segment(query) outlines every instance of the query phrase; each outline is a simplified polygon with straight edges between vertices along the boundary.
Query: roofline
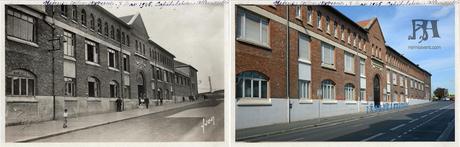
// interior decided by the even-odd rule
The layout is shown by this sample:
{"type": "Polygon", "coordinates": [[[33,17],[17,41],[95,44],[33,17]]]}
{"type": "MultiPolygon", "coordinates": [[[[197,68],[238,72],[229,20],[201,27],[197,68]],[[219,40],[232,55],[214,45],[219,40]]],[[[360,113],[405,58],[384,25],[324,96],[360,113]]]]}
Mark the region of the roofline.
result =
{"type": "Polygon", "coordinates": [[[165,49],[161,46],[150,39],[148,39],[148,43],[149,42],[157,46],[163,51],[172,56],[173,56],[174,59],[176,57],[171,53],[165,49]]]}
{"type": "Polygon", "coordinates": [[[95,8],[101,10],[105,13],[107,14],[115,20],[119,22],[125,26],[125,27],[130,28],[132,27],[126,23],[118,17],[113,14],[104,8],[98,5],[95,5],[95,8]]]}
{"type": "MultiPolygon", "coordinates": [[[[190,67],[197,71],[199,71],[197,69],[192,66],[188,64],[184,64],[186,65],[175,66],[174,68],[186,67],[190,67]]],[[[176,61],[177,61],[177,60],[176,59],[176,61]]]]}
{"type": "Polygon", "coordinates": [[[417,68],[422,71],[426,73],[431,76],[432,76],[432,74],[419,66],[411,61],[411,60],[408,59],[397,51],[391,47],[387,45],[385,45],[387,49],[389,49],[396,53],[396,54],[404,59],[417,68]]]}
{"type": "Polygon", "coordinates": [[[368,31],[367,30],[363,28],[355,22],[345,15],[339,11],[335,8],[331,6],[326,6],[326,8],[328,8],[333,11],[333,12],[338,14],[340,17],[345,18],[345,21],[347,21],[352,24],[356,26],[357,28],[358,26],[358,29],[366,33],[368,33],[368,31]]]}

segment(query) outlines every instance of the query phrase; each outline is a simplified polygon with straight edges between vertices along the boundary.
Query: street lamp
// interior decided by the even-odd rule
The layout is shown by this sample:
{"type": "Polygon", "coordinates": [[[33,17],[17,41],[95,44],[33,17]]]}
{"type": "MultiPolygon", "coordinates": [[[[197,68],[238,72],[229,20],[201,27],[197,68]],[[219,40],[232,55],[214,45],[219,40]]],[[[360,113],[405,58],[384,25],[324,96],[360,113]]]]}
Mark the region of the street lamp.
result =
{"type": "Polygon", "coordinates": [[[322,89],[317,89],[318,103],[318,121],[319,119],[318,124],[322,123],[321,122],[321,117],[320,113],[321,111],[321,107],[322,93],[322,89]]]}
{"type": "MultiPolygon", "coordinates": [[[[56,101],[55,86],[55,61],[54,52],[60,50],[61,50],[62,44],[66,42],[66,41],[63,35],[57,35],[56,38],[49,39],[48,41],[51,42],[52,46],[52,50],[47,50],[52,53],[52,84],[53,102],[53,120],[57,119],[56,118],[56,108],[55,110],[56,105],[56,101]],[[59,45],[60,46],[56,49],[55,50],[54,41],[58,41],[59,45]]],[[[54,33],[55,29],[53,26],[52,36],[54,37],[54,33]]]]}

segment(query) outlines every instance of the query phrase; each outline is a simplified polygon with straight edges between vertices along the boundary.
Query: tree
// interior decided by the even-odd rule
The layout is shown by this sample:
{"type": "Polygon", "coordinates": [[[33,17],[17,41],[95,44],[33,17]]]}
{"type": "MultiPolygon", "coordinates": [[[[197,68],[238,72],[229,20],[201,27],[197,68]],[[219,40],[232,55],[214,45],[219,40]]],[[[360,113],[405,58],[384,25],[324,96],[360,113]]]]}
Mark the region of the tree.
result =
{"type": "Polygon", "coordinates": [[[434,91],[434,95],[439,98],[443,98],[447,96],[448,92],[446,88],[438,88],[434,91]]]}

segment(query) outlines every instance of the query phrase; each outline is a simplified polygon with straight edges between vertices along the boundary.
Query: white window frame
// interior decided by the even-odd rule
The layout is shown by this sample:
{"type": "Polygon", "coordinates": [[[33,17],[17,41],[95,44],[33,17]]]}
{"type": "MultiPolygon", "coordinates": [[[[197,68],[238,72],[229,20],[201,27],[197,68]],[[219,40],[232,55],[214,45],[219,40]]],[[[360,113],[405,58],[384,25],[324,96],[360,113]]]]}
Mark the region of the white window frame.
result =
{"type": "Polygon", "coordinates": [[[309,63],[311,60],[311,44],[309,36],[308,36],[304,34],[299,32],[298,39],[298,49],[299,55],[298,53],[299,58],[298,56],[299,61],[305,62],[309,63]],[[302,39],[305,39],[305,41],[307,44],[305,45],[306,49],[305,48],[306,53],[306,57],[302,57],[300,53],[301,51],[300,44],[302,39]]]}
{"type": "Polygon", "coordinates": [[[321,42],[321,46],[322,52],[321,57],[322,55],[322,65],[331,67],[335,67],[335,47],[327,43],[323,42],[321,42]],[[330,59],[332,61],[325,61],[326,59],[330,59]],[[329,56],[329,58],[326,58],[326,56],[329,56]],[[325,54],[328,53],[327,55],[325,54]]]}
{"type": "Polygon", "coordinates": [[[312,6],[307,6],[307,23],[311,25],[312,25],[313,20],[312,19],[313,11],[311,7],[312,6]]]}
{"type": "Polygon", "coordinates": [[[242,82],[241,89],[242,98],[263,98],[265,97],[262,97],[262,82],[266,82],[266,90],[267,88],[266,98],[269,98],[269,94],[268,96],[269,90],[269,81],[265,80],[267,79],[255,78],[247,77],[243,77],[241,78],[242,82]],[[246,95],[246,90],[245,92],[246,85],[246,81],[249,80],[251,86],[249,91],[250,91],[249,97],[247,96],[246,95]],[[258,92],[257,97],[254,96],[254,82],[257,82],[258,84],[258,92]]]}
{"type": "Polygon", "coordinates": [[[6,35],[12,37],[29,42],[35,42],[36,40],[36,19],[33,17],[25,13],[15,9],[10,8],[6,8],[5,26],[6,24],[5,31],[6,35]],[[15,24],[18,23],[20,24],[15,24]]]}
{"type": "Polygon", "coordinates": [[[119,89],[119,85],[118,83],[114,81],[110,81],[109,86],[109,97],[114,98],[120,97],[119,96],[119,91],[118,93],[119,89]],[[111,95],[110,91],[112,91],[112,86],[114,86],[114,96],[111,95]]]}
{"type": "Polygon", "coordinates": [[[109,68],[117,69],[119,68],[118,63],[118,58],[117,60],[118,52],[112,49],[108,49],[107,56],[107,64],[109,68]],[[113,64],[115,65],[111,66],[110,65],[110,57],[112,53],[113,55],[113,61],[114,59],[113,64]]]}
{"type": "Polygon", "coordinates": [[[93,84],[94,92],[94,97],[100,97],[100,85],[99,80],[93,77],[88,77],[88,86],[87,84],[88,88],[87,86],[88,93],[88,97],[92,97],[90,95],[89,89],[89,85],[91,81],[94,85],[93,84]]]}
{"type": "Polygon", "coordinates": [[[238,40],[249,41],[247,42],[253,43],[267,47],[269,47],[270,37],[269,23],[269,19],[265,18],[264,17],[240,8],[239,10],[238,8],[238,12],[237,19],[238,17],[237,24],[237,34],[236,36],[238,40]],[[246,37],[246,23],[247,17],[250,17],[259,21],[259,36],[258,40],[251,39],[246,37]],[[266,37],[266,40],[263,39],[266,37]]]}
{"type": "Polygon", "coordinates": [[[94,63],[99,64],[99,52],[98,45],[94,42],[89,40],[85,40],[85,57],[86,61],[94,63]],[[90,61],[88,58],[88,47],[87,49],[88,45],[87,47],[88,44],[92,46],[93,46],[92,55],[93,53],[93,60],[95,61],[90,61]]]}
{"type": "Polygon", "coordinates": [[[320,30],[322,30],[322,17],[321,19],[322,15],[321,12],[317,11],[317,28],[320,30]]]}
{"type": "Polygon", "coordinates": [[[296,14],[295,14],[297,19],[300,19],[301,20],[302,13],[301,12],[301,6],[295,6],[295,10],[296,14]]]}
{"type": "Polygon", "coordinates": [[[326,25],[326,32],[327,34],[331,34],[330,21],[330,19],[328,15],[326,18],[326,23],[325,21],[326,25]]]}
{"type": "Polygon", "coordinates": [[[360,90],[360,101],[364,101],[366,89],[362,88],[360,90]]]}
{"type": "MultiPolygon", "coordinates": [[[[7,95],[7,93],[4,94],[7,96],[35,96],[36,90],[36,79],[31,77],[13,76],[5,76],[8,77],[4,80],[6,80],[10,79],[11,81],[10,86],[11,92],[10,90],[10,95],[7,95]],[[19,88],[18,90],[19,94],[14,94],[15,88],[14,80],[18,80],[19,81],[18,84],[19,84],[18,87],[19,88]],[[25,95],[23,94],[22,89],[22,80],[25,80],[26,82],[25,95]],[[31,86],[29,84],[29,80],[31,80],[33,81],[32,94],[29,93],[31,86]]],[[[8,86],[6,82],[5,83],[5,89],[6,91],[6,86],[8,86]]]]}
{"type": "Polygon", "coordinates": [[[365,72],[366,74],[365,69],[365,59],[364,58],[360,58],[360,76],[364,78],[366,77],[365,72]]]}
{"type": "Polygon", "coordinates": [[[348,101],[352,101],[356,100],[354,98],[354,88],[352,84],[345,84],[344,89],[345,100],[348,101]]]}
{"type": "Polygon", "coordinates": [[[335,92],[335,83],[334,85],[333,81],[327,80],[321,82],[322,95],[322,99],[325,100],[331,100],[331,101],[336,99],[335,92]]]}
{"type": "Polygon", "coordinates": [[[345,39],[345,30],[344,25],[341,25],[341,40],[344,41],[345,39]]]}
{"type": "Polygon", "coordinates": [[[64,81],[65,85],[64,90],[64,95],[67,96],[75,96],[75,89],[76,85],[75,80],[76,82],[75,78],[65,77],[64,76],[64,81]],[[67,92],[70,91],[70,93],[67,92]],[[69,88],[70,85],[70,90],[69,88]]]}
{"type": "Polygon", "coordinates": [[[299,98],[301,99],[305,99],[309,100],[311,99],[310,88],[310,81],[306,80],[300,80],[299,78],[299,88],[298,86],[299,90],[299,98]]]}
{"type": "Polygon", "coordinates": [[[354,55],[350,53],[346,52],[344,54],[344,71],[348,73],[354,74],[354,55]]]}
{"type": "Polygon", "coordinates": [[[64,56],[73,57],[74,59],[75,55],[75,34],[69,31],[65,30],[64,30],[63,34],[64,40],[65,42],[62,43],[63,47],[64,56]]]}
{"type": "Polygon", "coordinates": [[[332,35],[336,38],[338,38],[338,25],[336,21],[334,21],[333,34],[335,35],[332,35]]]}

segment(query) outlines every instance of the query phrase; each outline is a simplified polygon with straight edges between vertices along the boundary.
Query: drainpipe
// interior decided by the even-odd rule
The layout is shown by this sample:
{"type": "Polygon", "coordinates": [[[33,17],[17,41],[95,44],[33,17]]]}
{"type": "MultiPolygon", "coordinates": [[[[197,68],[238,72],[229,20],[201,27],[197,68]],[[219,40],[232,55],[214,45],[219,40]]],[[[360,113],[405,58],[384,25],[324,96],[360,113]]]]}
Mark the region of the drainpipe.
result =
{"type": "Polygon", "coordinates": [[[51,119],[55,120],[56,118],[56,104],[55,87],[55,61],[54,52],[55,51],[54,41],[58,39],[54,38],[55,34],[55,30],[56,30],[54,22],[55,21],[54,17],[55,13],[53,5],[52,7],[51,5],[52,9],[52,13],[51,20],[52,18],[52,23],[46,21],[46,17],[47,13],[43,18],[44,21],[45,19],[45,23],[52,29],[52,35],[51,39],[47,40],[51,42],[52,48],[53,49],[47,51],[52,53],[52,88],[53,104],[53,108],[52,106],[53,112],[53,118],[51,119]]]}
{"type": "MultiPolygon", "coordinates": [[[[119,88],[120,90],[120,95],[119,93],[118,98],[120,98],[121,96],[122,102],[122,107],[121,111],[124,111],[125,110],[125,106],[124,95],[123,97],[124,93],[123,91],[124,89],[124,67],[125,69],[123,62],[123,51],[121,41],[120,39],[119,44],[120,51],[119,56],[119,60],[118,60],[120,64],[119,63],[120,71],[120,78],[121,76],[120,82],[121,80],[119,88]]],[[[120,30],[122,29],[119,26],[120,30]]]]}
{"type": "Polygon", "coordinates": [[[289,6],[286,6],[286,16],[287,20],[286,29],[287,33],[286,40],[286,94],[287,98],[288,112],[288,123],[292,122],[291,121],[291,112],[290,93],[289,68],[289,50],[290,44],[289,46],[290,40],[289,34],[290,36],[289,27],[289,6]]]}

